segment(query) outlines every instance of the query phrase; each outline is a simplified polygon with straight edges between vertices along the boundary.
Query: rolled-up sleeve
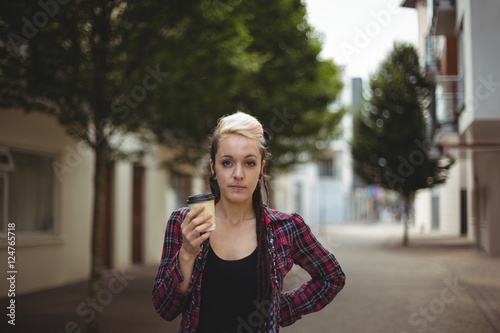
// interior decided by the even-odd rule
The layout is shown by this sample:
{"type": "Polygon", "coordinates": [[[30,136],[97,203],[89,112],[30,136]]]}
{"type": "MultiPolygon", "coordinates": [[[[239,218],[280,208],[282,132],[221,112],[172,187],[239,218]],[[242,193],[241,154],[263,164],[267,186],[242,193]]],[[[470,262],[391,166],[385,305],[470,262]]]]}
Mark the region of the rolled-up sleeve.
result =
{"type": "Polygon", "coordinates": [[[345,284],[345,275],[334,255],[330,252],[318,241],[300,215],[293,213],[294,228],[293,235],[292,256],[293,262],[301,267],[310,274],[311,279],[296,289],[283,293],[281,297],[280,310],[280,326],[284,327],[292,324],[306,314],[319,311],[332,301],[345,284]]]}

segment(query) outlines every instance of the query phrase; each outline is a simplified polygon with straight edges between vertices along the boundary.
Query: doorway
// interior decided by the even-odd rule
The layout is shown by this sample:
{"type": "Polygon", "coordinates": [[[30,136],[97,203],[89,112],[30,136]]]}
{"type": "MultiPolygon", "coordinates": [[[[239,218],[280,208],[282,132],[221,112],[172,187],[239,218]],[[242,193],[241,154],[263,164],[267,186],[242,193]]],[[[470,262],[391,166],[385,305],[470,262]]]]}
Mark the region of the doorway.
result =
{"type": "Polygon", "coordinates": [[[467,230],[468,232],[467,225],[467,190],[461,190],[460,193],[460,235],[463,236],[467,235],[467,230]]]}
{"type": "Polygon", "coordinates": [[[134,164],[133,168],[132,205],[132,264],[143,264],[143,254],[144,210],[144,185],[145,167],[139,164],[134,164]]]}

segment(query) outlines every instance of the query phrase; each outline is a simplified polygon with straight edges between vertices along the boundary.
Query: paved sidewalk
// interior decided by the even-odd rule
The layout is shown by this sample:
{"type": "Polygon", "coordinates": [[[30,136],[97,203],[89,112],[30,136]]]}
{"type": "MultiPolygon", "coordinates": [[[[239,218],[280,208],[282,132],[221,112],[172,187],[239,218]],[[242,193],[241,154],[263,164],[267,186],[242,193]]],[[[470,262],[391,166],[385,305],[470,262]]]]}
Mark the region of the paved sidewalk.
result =
{"type": "Polygon", "coordinates": [[[410,234],[410,247],[401,247],[402,235],[402,225],[386,223],[370,225],[352,225],[328,228],[328,232],[320,233],[320,237],[332,250],[339,260],[347,276],[346,286],[333,302],[322,311],[305,317],[289,328],[282,330],[287,333],[310,332],[331,332],[360,333],[364,332],[397,333],[429,332],[436,333],[500,333],[499,321],[500,317],[500,258],[494,259],[477,250],[463,238],[410,234]]]}
{"type": "MultiPolygon", "coordinates": [[[[285,333],[318,332],[363,333],[367,332],[400,333],[429,332],[500,333],[500,259],[494,259],[477,250],[461,238],[432,236],[410,235],[410,247],[401,247],[402,226],[393,224],[371,224],[367,225],[346,225],[329,227],[316,233],[323,243],[332,250],[347,274],[347,285],[333,302],[320,312],[308,315],[293,325],[280,330],[285,333]]],[[[95,305],[102,313],[102,333],[176,333],[179,319],[171,323],[165,321],[156,314],[151,303],[151,288],[157,267],[134,267],[126,272],[112,271],[105,284],[107,291],[102,294],[102,303],[95,305]]],[[[86,283],[80,283],[64,287],[16,297],[17,310],[16,327],[8,325],[6,316],[2,315],[1,332],[44,333],[73,333],[84,332],[84,322],[93,316],[86,294],[86,283]]],[[[296,267],[287,277],[285,288],[293,288],[307,279],[307,274],[296,267]]],[[[6,298],[0,300],[0,308],[6,311],[6,298]]]]}
{"type": "MultiPolygon", "coordinates": [[[[12,326],[6,326],[3,314],[0,332],[17,333],[85,333],[85,321],[93,319],[94,312],[101,311],[101,333],[176,332],[177,323],[168,323],[157,315],[151,303],[151,292],[153,281],[156,271],[156,267],[134,267],[125,272],[116,270],[109,274],[104,285],[109,292],[102,292],[102,302],[91,304],[87,297],[87,283],[79,283],[59,288],[29,294],[16,297],[16,325],[14,330],[12,326]],[[110,286],[109,281],[114,281],[110,286]]],[[[0,308],[5,309],[5,299],[0,299],[0,308]]]]}

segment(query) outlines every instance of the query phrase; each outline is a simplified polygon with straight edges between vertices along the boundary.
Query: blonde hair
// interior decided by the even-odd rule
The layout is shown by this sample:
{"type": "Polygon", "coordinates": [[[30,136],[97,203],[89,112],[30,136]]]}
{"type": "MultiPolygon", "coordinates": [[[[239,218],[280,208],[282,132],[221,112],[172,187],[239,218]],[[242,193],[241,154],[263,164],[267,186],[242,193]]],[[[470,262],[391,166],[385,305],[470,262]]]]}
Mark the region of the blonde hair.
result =
{"type": "Polygon", "coordinates": [[[219,141],[224,139],[232,134],[236,134],[244,136],[248,138],[253,139],[259,142],[259,146],[264,147],[264,130],[261,123],[255,117],[243,112],[239,111],[230,115],[220,118],[215,129],[214,133],[214,137],[218,137],[219,141]]]}
{"type": "Polygon", "coordinates": [[[219,119],[212,138],[216,138],[219,142],[231,134],[235,134],[244,136],[253,139],[257,141],[260,149],[265,149],[265,144],[263,128],[260,122],[254,117],[248,114],[239,111],[237,112],[219,119]]]}

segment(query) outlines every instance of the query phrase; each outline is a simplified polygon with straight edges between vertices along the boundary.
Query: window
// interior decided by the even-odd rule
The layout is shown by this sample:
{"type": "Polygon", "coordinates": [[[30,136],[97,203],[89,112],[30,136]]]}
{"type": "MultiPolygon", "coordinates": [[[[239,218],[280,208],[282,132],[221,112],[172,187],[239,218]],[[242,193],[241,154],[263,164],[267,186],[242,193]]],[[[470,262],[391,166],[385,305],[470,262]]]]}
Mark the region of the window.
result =
{"type": "MultiPolygon", "coordinates": [[[[54,201],[55,193],[54,176],[51,165],[54,161],[54,157],[40,154],[30,153],[22,151],[10,150],[5,154],[0,156],[11,156],[10,168],[0,168],[0,232],[4,233],[7,229],[7,223],[12,222],[16,222],[16,231],[21,232],[42,232],[44,233],[52,231],[54,227],[54,201]]],[[[0,162],[3,167],[8,164],[0,162]]],[[[5,153],[5,149],[0,150],[5,153]]]]}
{"type": "Polygon", "coordinates": [[[319,176],[322,177],[328,177],[335,178],[337,179],[341,177],[341,153],[339,152],[334,152],[332,157],[330,158],[319,161],[319,176]]]}
{"type": "Polygon", "coordinates": [[[324,160],[319,162],[319,176],[324,177],[333,177],[334,171],[334,167],[332,158],[327,160],[324,160]]]}
{"type": "Polygon", "coordinates": [[[12,159],[12,157],[8,148],[4,147],[0,147],[0,172],[5,171],[13,171],[14,167],[12,159]]]}

